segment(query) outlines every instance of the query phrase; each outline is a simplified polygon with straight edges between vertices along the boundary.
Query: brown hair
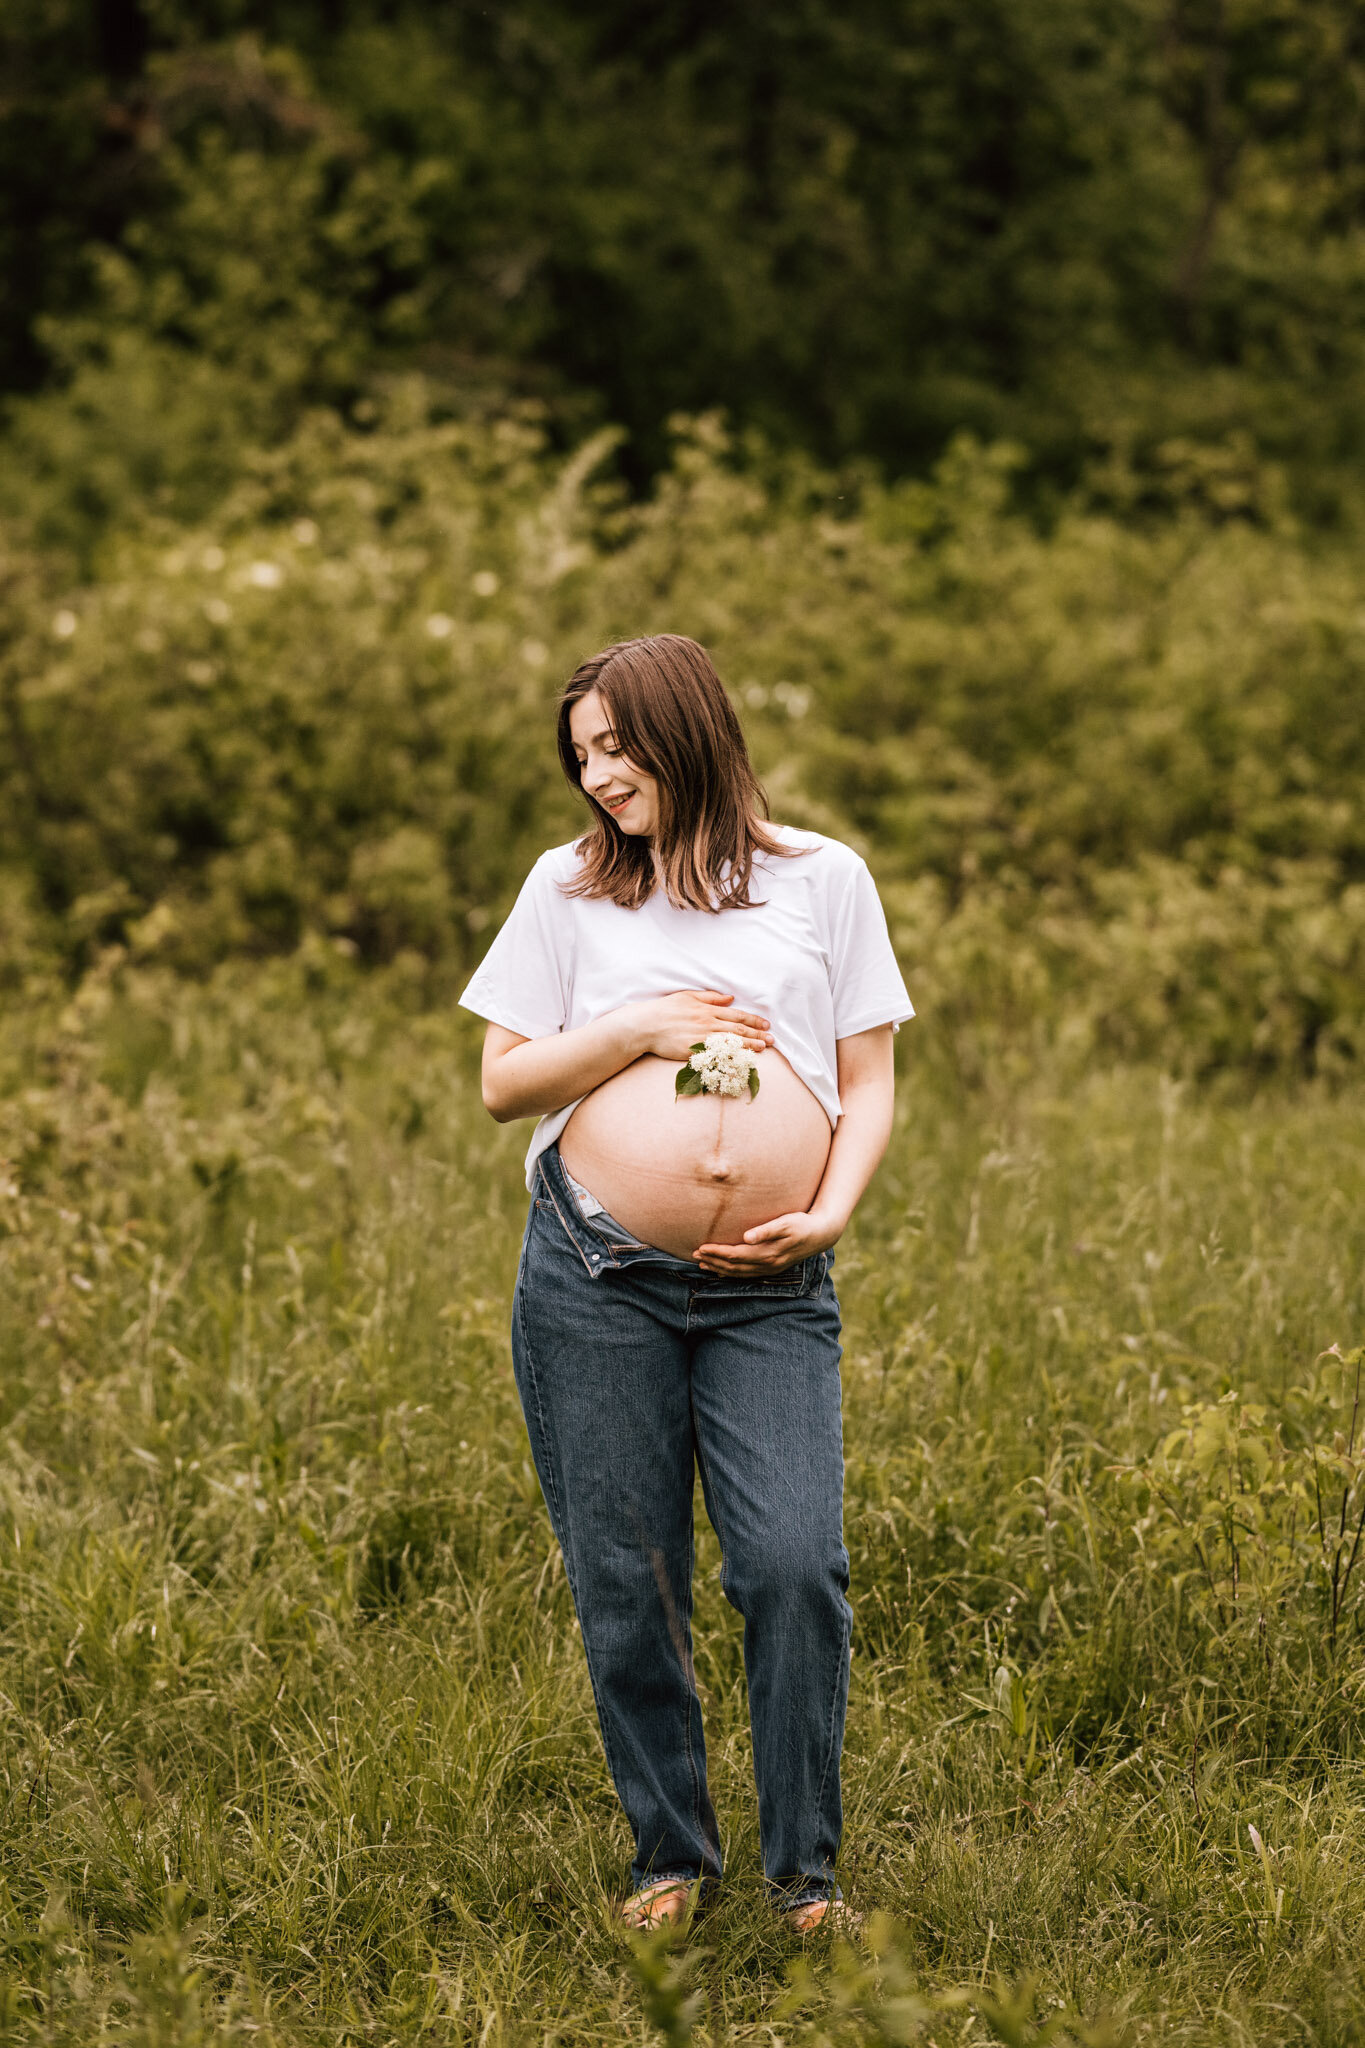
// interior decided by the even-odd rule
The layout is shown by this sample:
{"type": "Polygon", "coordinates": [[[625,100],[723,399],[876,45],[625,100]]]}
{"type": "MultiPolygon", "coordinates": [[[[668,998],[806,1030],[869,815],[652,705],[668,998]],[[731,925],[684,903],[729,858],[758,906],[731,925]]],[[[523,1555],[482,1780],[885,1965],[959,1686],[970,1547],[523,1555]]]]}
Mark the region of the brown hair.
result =
{"type": "Polygon", "coordinates": [[[569,723],[573,705],[594,689],[600,694],[624,754],[658,783],[658,824],[655,839],[624,833],[609,813],[583,792],[596,815],[593,830],[578,844],[584,866],[565,894],[608,898],[627,908],[638,908],[651,896],[661,873],[665,894],[674,905],[714,911],[748,906],[752,864],[757,852],[786,856],[801,850],[781,843],[767,824],[767,797],[755,776],[739,721],[708,654],[698,643],[681,635],[661,634],[611,645],[580,665],[564,688],[558,708],[558,748],[570,786],[583,788],[569,723]]]}

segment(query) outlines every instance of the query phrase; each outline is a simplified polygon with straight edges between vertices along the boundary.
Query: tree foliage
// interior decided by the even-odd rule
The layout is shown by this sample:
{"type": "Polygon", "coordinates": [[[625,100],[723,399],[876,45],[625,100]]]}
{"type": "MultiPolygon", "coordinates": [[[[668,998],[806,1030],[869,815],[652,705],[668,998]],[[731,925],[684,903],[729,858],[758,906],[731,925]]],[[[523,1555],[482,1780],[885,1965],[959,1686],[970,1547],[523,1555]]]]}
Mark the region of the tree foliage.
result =
{"type": "MultiPolygon", "coordinates": [[[[1238,436],[1289,466],[1305,507],[1339,513],[1363,442],[1365,28],[1349,0],[927,0],[746,0],[744,5],[527,0],[515,8],[298,0],[289,5],[9,0],[6,37],[15,85],[0,119],[0,242],[13,283],[0,342],[0,386],[30,391],[71,382],[98,413],[101,372],[128,347],[157,350],[143,383],[219,366],[214,403],[252,435],[309,403],[352,396],[389,367],[420,367],[459,404],[490,388],[548,399],[562,432],[597,416],[627,427],[626,467],[637,482],[666,461],[666,418],[712,406],[833,463],[869,458],[893,472],[923,471],[958,430],[1022,442],[1036,489],[1067,482],[1116,449],[1147,464],[1173,439],[1217,447],[1238,436]]],[[[133,480],[186,488],[173,453],[147,453],[133,480]]],[[[72,459],[27,412],[49,473],[72,459]]]]}
{"type": "Polygon", "coordinates": [[[971,1072],[1040,1034],[1201,1070],[1342,1072],[1359,1057],[1365,944],[1361,586],[1350,537],[1362,386],[1362,27],[1344,0],[884,0],[786,5],[359,5],[14,0],[4,18],[14,89],[0,110],[0,233],[15,279],[0,360],[11,393],[0,470],[0,968],[13,986],[157,954],[199,973],[227,955],[336,943],[367,959],[468,964],[541,846],[581,822],[544,740],[557,681],[596,645],[647,630],[686,630],[711,646],[741,706],[778,815],[854,838],[874,857],[907,966],[971,1072]]]}

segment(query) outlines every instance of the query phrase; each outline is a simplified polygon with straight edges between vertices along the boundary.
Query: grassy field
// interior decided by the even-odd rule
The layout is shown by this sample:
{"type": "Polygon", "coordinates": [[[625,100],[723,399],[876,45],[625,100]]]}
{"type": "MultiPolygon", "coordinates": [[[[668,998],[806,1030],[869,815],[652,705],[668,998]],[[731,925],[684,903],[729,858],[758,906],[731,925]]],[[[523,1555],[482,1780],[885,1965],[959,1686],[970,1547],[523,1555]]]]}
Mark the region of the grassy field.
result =
{"type": "Polygon", "coordinates": [[[510,1372],[506,1317],[524,1217],[523,1128],[496,1129],[477,1100],[473,1030],[404,963],[368,982],[321,944],[286,965],[223,969],[209,987],[98,969],[66,1010],[13,1012],[0,1040],[0,2036],[17,2040],[558,2043],[908,2041],[1360,2042],[1365,2039],[1365,1769],[1353,1365],[1317,1355],[1365,1336],[1365,1093],[1197,1093],[1150,1070],[1002,1064],[970,1088],[929,1026],[905,1030],[893,1148],[835,1266],[846,1326],[847,1531],[857,1620],[846,1764],[846,1887],[877,1920],[873,1955],[816,1948],[804,1962],[761,1905],[738,1619],[719,1595],[715,1541],[702,1531],[696,1653],[729,1870],[723,1901],[687,1951],[627,1950],[607,1921],[629,1852],[600,1754],[570,1601],[530,1465],[510,1372]]]}

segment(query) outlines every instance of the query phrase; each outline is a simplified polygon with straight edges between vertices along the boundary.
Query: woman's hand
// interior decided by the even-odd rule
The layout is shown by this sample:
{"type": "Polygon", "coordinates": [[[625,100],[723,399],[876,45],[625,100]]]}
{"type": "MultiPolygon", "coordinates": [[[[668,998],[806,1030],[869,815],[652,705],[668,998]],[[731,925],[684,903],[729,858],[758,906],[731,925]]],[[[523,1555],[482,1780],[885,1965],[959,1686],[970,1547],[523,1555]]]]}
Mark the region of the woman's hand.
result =
{"type": "Polygon", "coordinates": [[[792,1212],[746,1230],[743,1242],[735,1245],[703,1244],[692,1256],[703,1271],[730,1277],[768,1277],[818,1252],[831,1248],[841,1235],[847,1220],[817,1210],[809,1212],[792,1212]]]}
{"type": "Polygon", "coordinates": [[[888,1024],[837,1040],[838,1084],[842,1108],[820,1185],[809,1212],[790,1212],[746,1230],[741,1244],[706,1243],[692,1257],[703,1271],[734,1277],[764,1278],[837,1243],[885,1150],[891,1129],[893,1101],[892,1027],[888,1024]]]}
{"type": "Polygon", "coordinates": [[[629,1023],[642,1052],[681,1063],[687,1059],[694,1045],[712,1033],[733,1032],[751,1050],[759,1053],[773,1044],[768,1020],[750,1011],[733,1009],[734,997],[714,990],[681,990],[665,996],[622,1006],[611,1015],[629,1023]]]}
{"type": "Polygon", "coordinates": [[[650,1052],[680,1064],[688,1058],[693,1045],[715,1031],[732,1031],[757,1053],[773,1044],[767,1019],[748,1011],[735,1011],[733,997],[714,990],[683,990],[658,998],[622,1005],[587,1025],[531,1040],[490,1021],[485,1034],[482,1079],[484,1105],[499,1122],[553,1112],[579,1099],[650,1052]]]}

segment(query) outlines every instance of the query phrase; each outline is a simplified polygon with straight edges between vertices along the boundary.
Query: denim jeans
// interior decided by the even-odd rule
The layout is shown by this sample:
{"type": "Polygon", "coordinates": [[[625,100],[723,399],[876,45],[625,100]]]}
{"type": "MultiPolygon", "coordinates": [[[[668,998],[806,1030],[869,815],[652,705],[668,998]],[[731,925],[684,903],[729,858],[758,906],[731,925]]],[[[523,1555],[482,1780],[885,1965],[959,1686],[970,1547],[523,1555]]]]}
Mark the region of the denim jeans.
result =
{"type": "Polygon", "coordinates": [[[840,1312],[825,1251],[767,1278],[729,1279],[640,1242],[603,1210],[585,1215],[555,1144],[540,1156],[515,1290],[512,1357],[532,1451],[579,1618],[608,1766],[635,1837],[634,1884],[662,1876],[719,1878],[723,1858],[707,1784],[703,1729],[691,1655],[694,1458],[723,1555],[722,1590],[744,1619],[744,1649],[765,1878],[785,1906],[830,1894],[841,1829],[840,1764],[849,1672],[848,1557],[842,1539],[843,1462],[840,1399],[840,1312]]]}

